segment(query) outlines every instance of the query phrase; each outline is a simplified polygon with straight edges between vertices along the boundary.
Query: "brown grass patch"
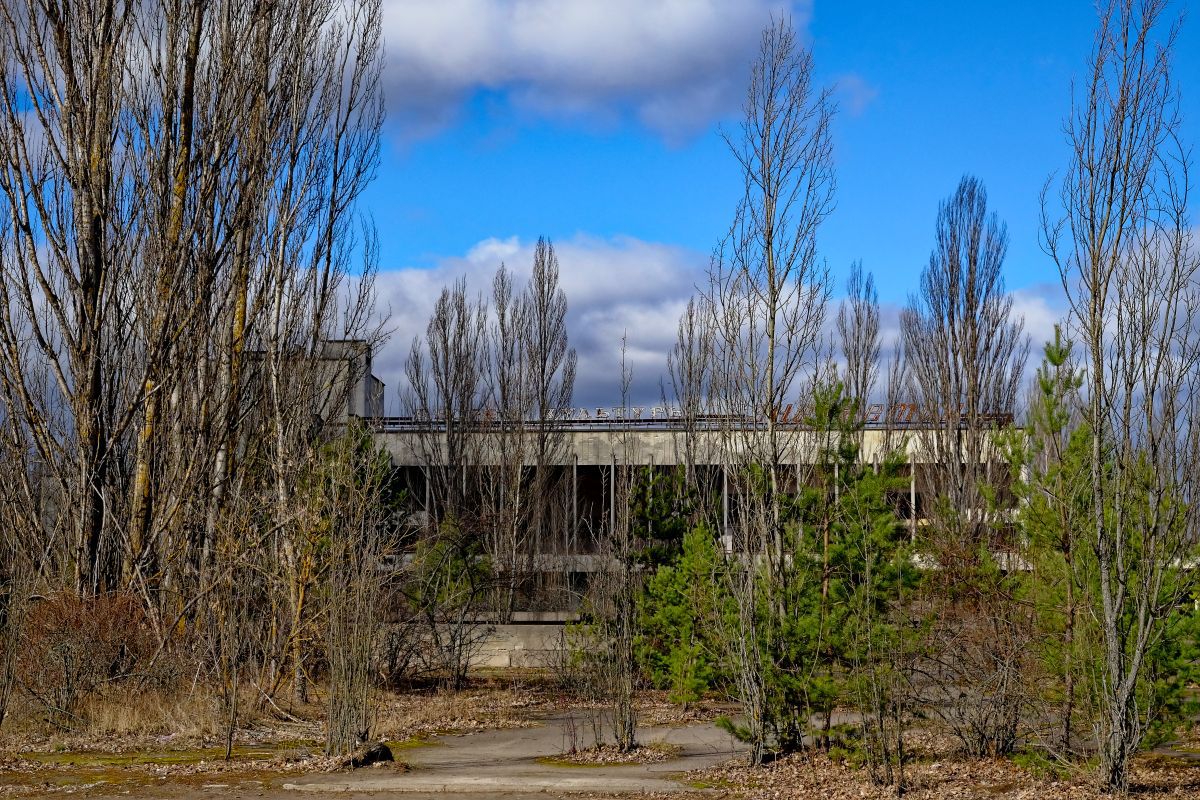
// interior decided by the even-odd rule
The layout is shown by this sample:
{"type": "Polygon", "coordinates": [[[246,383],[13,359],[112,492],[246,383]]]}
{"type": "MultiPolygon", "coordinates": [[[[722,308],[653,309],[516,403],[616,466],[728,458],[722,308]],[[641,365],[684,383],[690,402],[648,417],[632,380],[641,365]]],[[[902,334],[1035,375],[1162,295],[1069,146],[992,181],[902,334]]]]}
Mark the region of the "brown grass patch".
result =
{"type": "Polygon", "coordinates": [[[435,692],[386,695],[381,702],[376,725],[377,736],[396,739],[484,730],[527,727],[536,724],[538,717],[561,706],[554,696],[523,689],[485,689],[459,692],[435,692]]]}
{"type": "MultiPolygon", "coordinates": [[[[1086,776],[1064,780],[1037,775],[1005,759],[976,759],[947,757],[916,762],[905,766],[908,787],[903,796],[908,800],[941,800],[945,798],[1003,798],[1007,800],[1105,800],[1111,796],[1098,791],[1086,776]]],[[[781,800],[805,800],[816,797],[832,800],[883,800],[896,797],[893,787],[873,785],[867,771],[822,754],[797,754],[756,769],[740,763],[689,773],[688,778],[697,785],[724,787],[730,797],[754,797],[767,796],[781,800]]],[[[1200,798],[1200,772],[1182,759],[1142,757],[1135,760],[1131,778],[1131,797],[1200,798]]]]}
{"type": "Polygon", "coordinates": [[[678,745],[660,741],[637,746],[628,751],[621,751],[614,745],[603,745],[591,747],[554,757],[539,759],[541,763],[558,766],[611,766],[664,763],[678,757],[682,750],[678,745]]]}

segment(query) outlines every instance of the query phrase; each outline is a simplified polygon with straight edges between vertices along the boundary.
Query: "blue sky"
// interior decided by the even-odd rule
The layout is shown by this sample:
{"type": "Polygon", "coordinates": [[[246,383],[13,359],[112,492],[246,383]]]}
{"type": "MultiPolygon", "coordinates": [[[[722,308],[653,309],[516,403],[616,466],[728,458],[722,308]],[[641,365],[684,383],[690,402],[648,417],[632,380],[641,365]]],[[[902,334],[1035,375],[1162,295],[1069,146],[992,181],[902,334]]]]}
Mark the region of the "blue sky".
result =
{"type": "MultiPolygon", "coordinates": [[[[502,259],[520,271],[538,234],[556,240],[572,308],[572,334],[581,350],[581,401],[602,397],[616,362],[616,341],[626,332],[644,393],[653,387],[681,305],[729,220],[738,196],[739,177],[718,130],[733,125],[759,32],[772,13],[789,13],[812,46],[821,83],[836,86],[840,111],[835,126],[836,210],[820,232],[820,249],[839,281],[855,258],[875,274],[884,304],[903,304],[929,254],[937,205],[967,171],[985,181],[991,206],[1009,225],[1008,283],[1036,338],[1055,317],[1057,274],[1037,245],[1038,193],[1048,176],[1067,162],[1061,127],[1069,106],[1072,77],[1083,73],[1097,13],[1089,0],[989,3],[916,2],[790,3],[752,0],[386,0],[388,123],[383,168],[365,198],[381,236],[382,298],[392,308],[395,337],[380,362],[390,372],[429,312],[437,287],[464,272],[481,282],[502,259]]],[[[1182,93],[1185,137],[1194,143],[1200,128],[1200,19],[1185,20],[1176,49],[1175,76],[1182,93]]]]}

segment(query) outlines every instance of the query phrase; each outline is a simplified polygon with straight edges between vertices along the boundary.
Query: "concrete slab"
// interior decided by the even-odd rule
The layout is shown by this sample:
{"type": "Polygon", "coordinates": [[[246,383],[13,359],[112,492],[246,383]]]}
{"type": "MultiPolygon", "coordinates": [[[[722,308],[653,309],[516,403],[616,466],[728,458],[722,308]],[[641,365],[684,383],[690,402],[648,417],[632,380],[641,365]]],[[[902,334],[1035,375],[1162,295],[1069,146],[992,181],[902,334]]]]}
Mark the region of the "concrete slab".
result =
{"type": "Polygon", "coordinates": [[[638,736],[643,743],[666,742],[681,748],[679,756],[663,763],[614,766],[579,766],[550,763],[540,759],[554,759],[567,750],[572,740],[579,746],[591,745],[591,724],[585,717],[565,715],[549,718],[536,728],[490,731],[459,736],[436,737],[433,746],[402,751],[398,756],[413,768],[410,772],[398,774],[367,770],[344,775],[311,776],[283,786],[283,790],[308,793],[403,793],[407,795],[497,795],[675,793],[697,791],[678,779],[684,772],[721,763],[744,752],[744,746],[710,724],[640,729],[638,736]]]}

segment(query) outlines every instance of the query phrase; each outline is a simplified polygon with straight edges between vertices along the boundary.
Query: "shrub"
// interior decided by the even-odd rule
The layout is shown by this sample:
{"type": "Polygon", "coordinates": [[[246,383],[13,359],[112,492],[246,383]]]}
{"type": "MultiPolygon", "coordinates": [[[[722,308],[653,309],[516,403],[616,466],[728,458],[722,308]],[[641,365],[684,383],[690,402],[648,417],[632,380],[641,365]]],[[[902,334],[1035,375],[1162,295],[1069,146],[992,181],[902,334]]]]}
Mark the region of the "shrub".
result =
{"type": "Polygon", "coordinates": [[[17,679],[25,691],[49,712],[51,721],[61,725],[69,725],[79,721],[78,713],[82,703],[109,683],[129,675],[149,659],[154,650],[154,640],[140,603],[129,593],[115,593],[84,599],[64,590],[37,602],[29,610],[23,638],[23,646],[17,660],[17,679]]]}

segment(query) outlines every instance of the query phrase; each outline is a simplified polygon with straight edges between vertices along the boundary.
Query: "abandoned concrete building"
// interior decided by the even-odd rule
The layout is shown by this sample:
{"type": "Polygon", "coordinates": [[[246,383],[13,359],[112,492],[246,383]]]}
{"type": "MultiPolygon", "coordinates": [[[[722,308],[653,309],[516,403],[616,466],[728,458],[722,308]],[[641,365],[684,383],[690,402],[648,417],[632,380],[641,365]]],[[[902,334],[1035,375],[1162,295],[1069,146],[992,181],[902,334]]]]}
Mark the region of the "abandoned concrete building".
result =
{"type": "MultiPolygon", "coordinates": [[[[344,419],[359,418],[369,427],[378,443],[387,450],[419,517],[434,520],[439,499],[435,484],[446,472],[448,459],[468,466],[455,472],[464,481],[469,470],[475,483],[486,482],[488,474],[512,458],[512,436],[523,440],[517,456],[526,470],[535,469],[537,445],[529,441],[540,437],[554,442],[545,451],[544,468],[554,473],[545,485],[553,485],[561,495],[546,524],[555,534],[542,537],[537,557],[543,570],[587,573],[596,533],[611,527],[615,519],[617,476],[628,467],[667,471],[686,466],[721,495],[721,524],[726,542],[735,540],[737,516],[736,490],[720,454],[728,453],[729,419],[706,416],[685,420],[677,408],[664,405],[565,409],[554,421],[523,421],[515,434],[485,412],[468,429],[417,416],[382,416],[384,385],[371,371],[371,349],[360,342],[332,343],[329,389],[347,397],[344,419]],[[510,440],[508,457],[502,453],[506,436],[510,440]]],[[[894,493],[893,506],[914,534],[926,520],[936,492],[926,425],[917,406],[910,403],[876,404],[864,409],[860,457],[864,463],[877,464],[890,452],[903,451],[908,488],[894,493]]],[[[811,464],[819,445],[799,421],[803,413],[787,405],[776,418],[785,430],[782,462],[795,468],[797,481],[803,466],[811,464]]],[[[1011,423],[1011,415],[990,415],[986,421],[993,424],[1011,423]]]]}
{"type": "MultiPolygon", "coordinates": [[[[324,371],[329,413],[324,420],[335,425],[356,419],[367,426],[378,444],[388,452],[398,480],[408,499],[407,527],[417,530],[438,524],[444,505],[468,497],[477,510],[491,501],[493,510],[514,502],[491,488],[512,479],[514,467],[524,495],[516,503],[532,503],[530,492],[540,491],[553,498],[539,497],[546,517],[522,522],[538,532],[525,538],[525,568],[536,586],[505,616],[503,624],[484,615],[489,633],[481,643],[477,664],[494,666],[546,665],[562,642],[563,623],[574,615],[588,581],[604,564],[597,542],[617,524],[618,484],[632,471],[668,474],[683,469],[719,503],[721,538],[727,553],[738,550],[738,469],[725,463],[732,438],[761,426],[761,422],[706,416],[685,419],[679,410],[663,405],[621,408],[578,408],[565,410],[550,421],[524,420],[507,426],[485,411],[469,423],[432,419],[426,415],[383,417],[384,384],[371,373],[371,349],[362,342],[331,342],[324,371]],[[540,483],[533,477],[540,462],[547,478],[540,483]],[[479,497],[480,492],[493,492],[489,502],[479,497]]],[[[892,491],[891,503],[913,537],[918,536],[936,498],[937,465],[929,452],[931,426],[914,404],[870,404],[863,413],[859,456],[863,463],[878,464],[890,453],[901,452],[905,462],[899,469],[907,484],[892,491]]],[[[801,422],[805,414],[788,405],[775,418],[786,430],[782,462],[795,487],[820,446],[801,422]]],[[[996,416],[986,421],[997,424],[1011,423],[1011,417],[996,416]]],[[[476,514],[480,537],[488,525],[476,514]]]]}

